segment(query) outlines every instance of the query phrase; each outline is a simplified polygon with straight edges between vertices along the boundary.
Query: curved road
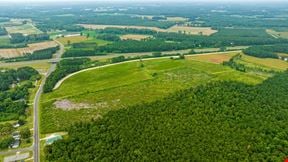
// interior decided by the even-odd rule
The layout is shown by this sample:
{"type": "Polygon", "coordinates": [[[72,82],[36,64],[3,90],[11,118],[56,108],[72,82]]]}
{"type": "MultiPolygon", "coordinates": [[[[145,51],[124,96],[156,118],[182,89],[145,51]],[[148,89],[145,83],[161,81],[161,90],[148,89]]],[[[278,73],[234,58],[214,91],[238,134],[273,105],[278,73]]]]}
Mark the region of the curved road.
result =
{"type": "MultiPolygon", "coordinates": [[[[34,111],[34,132],[33,139],[34,137],[33,144],[33,152],[34,152],[33,156],[34,162],[40,162],[40,151],[39,132],[39,112],[38,114],[40,98],[43,91],[43,88],[47,78],[56,68],[56,63],[54,64],[52,64],[47,73],[44,77],[42,81],[34,99],[33,105],[34,111]]],[[[55,59],[56,61],[60,61],[62,54],[63,56],[64,50],[64,46],[59,42],[55,40],[55,42],[59,44],[60,48],[55,55],[56,55],[55,59]]]]}

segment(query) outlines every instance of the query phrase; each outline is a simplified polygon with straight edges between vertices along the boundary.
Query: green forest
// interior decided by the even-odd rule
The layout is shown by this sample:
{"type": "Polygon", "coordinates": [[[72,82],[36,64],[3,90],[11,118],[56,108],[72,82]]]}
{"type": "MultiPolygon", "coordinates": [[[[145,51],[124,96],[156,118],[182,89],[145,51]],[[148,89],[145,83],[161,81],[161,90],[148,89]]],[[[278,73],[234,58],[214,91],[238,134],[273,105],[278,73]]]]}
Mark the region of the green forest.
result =
{"type": "Polygon", "coordinates": [[[46,158],[49,161],[143,161],[188,161],[192,159],[196,161],[268,161],[281,161],[288,154],[287,143],[287,137],[288,131],[286,127],[288,123],[287,102],[288,72],[278,74],[259,85],[251,86],[235,82],[219,82],[182,91],[162,100],[149,104],[144,104],[135,106],[120,110],[110,112],[101,119],[85,123],[79,123],[73,126],[68,129],[69,137],[45,148],[46,158]]]}

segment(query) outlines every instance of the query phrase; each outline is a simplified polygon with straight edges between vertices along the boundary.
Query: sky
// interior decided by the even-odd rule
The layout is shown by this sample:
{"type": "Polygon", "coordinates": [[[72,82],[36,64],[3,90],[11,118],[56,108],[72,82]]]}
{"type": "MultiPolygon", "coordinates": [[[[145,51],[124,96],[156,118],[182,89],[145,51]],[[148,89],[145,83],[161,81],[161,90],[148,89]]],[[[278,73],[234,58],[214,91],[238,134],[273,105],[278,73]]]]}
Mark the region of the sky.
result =
{"type": "MultiPolygon", "coordinates": [[[[271,2],[271,0],[0,0],[0,4],[2,2],[23,2],[27,3],[34,2],[40,3],[39,2],[75,2],[81,2],[85,1],[90,2],[169,2],[167,1],[172,2],[241,2],[245,3],[250,2],[271,2]]],[[[272,2],[287,2],[287,0],[272,0],[272,2]]]]}

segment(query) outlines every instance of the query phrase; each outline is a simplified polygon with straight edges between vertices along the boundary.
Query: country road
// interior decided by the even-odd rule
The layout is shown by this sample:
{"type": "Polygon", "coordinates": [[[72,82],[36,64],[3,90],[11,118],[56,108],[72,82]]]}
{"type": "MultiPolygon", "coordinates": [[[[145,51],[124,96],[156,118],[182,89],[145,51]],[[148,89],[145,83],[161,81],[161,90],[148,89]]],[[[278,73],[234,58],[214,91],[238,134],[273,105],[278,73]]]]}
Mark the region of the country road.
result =
{"type": "MultiPolygon", "coordinates": [[[[33,152],[34,152],[33,156],[34,162],[40,162],[40,153],[39,130],[39,104],[41,95],[43,91],[43,88],[47,78],[56,68],[56,64],[52,64],[47,73],[44,77],[36,94],[34,100],[33,104],[34,110],[34,132],[33,139],[34,137],[33,144],[33,152]]],[[[59,61],[64,52],[64,46],[59,42],[55,40],[55,42],[57,42],[59,44],[60,48],[55,55],[56,55],[55,60],[59,61]]]]}

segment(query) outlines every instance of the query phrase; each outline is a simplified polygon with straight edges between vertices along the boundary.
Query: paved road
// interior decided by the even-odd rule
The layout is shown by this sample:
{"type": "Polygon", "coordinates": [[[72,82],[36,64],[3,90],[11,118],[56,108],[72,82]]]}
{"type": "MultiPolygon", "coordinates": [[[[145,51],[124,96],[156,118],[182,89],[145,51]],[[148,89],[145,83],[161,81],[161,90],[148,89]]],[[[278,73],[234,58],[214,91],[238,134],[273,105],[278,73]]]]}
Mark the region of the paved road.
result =
{"type": "MultiPolygon", "coordinates": [[[[42,81],[34,99],[34,104],[33,102],[34,108],[34,134],[33,139],[34,137],[33,144],[33,152],[34,152],[33,156],[34,162],[40,162],[40,148],[39,131],[39,111],[38,113],[39,108],[39,104],[41,95],[43,91],[43,88],[47,78],[56,68],[56,64],[52,64],[47,73],[44,77],[42,81]]],[[[56,55],[55,60],[60,60],[62,55],[64,52],[64,47],[60,42],[56,41],[59,45],[60,46],[60,50],[57,51],[56,55]]]]}

